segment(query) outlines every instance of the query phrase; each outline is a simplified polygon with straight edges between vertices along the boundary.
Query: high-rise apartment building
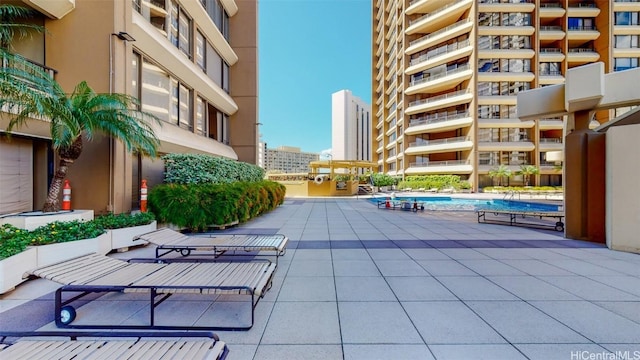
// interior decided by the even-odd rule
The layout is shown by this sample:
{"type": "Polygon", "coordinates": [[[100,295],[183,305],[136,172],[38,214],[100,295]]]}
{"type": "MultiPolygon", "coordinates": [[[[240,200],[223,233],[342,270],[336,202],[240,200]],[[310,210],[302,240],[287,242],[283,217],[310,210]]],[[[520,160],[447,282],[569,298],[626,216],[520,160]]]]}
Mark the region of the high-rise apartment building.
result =
{"type": "Polygon", "coordinates": [[[332,94],[332,149],[331,151],[332,159],[339,160],[353,160],[372,161],[372,145],[371,136],[372,132],[371,121],[371,106],[358,97],[353,95],[350,90],[342,90],[332,94]]]}
{"type": "MultiPolygon", "coordinates": [[[[545,118],[532,121],[519,121],[516,111],[516,96],[519,91],[563,82],[567,69],[597,61],[603,62],[607,71],[619,71],[638,66],[640,55],[640,2],[627,0],[607,1],[563,0],[411,0],[373,0],[373,61],[372,112],[374,116],[374,161],[378,162],[380,172],[396,175],[455,174],[469,180],[476,189],[493,184],[488,172],[503,164],[516,171],[524,164],[536,165],[540,170],[533,183],[537,185],[560,185],[562,181],[557,162],[547,159],[547,153],[563,151],[563,133],[572,127],[561,118],[545,118]]],[[[605,122],[615,115],[612,110],[595,113],[594,124],[605,122]]],[[[515,178],[510,183],[522,183],[521,179],[515,178]]]]}
{"type": "MultiPolygon", "coordinates": [[[[140,99],[142,109],[155,115],[163,121],[155,131],[161,142],[159,153],[200,153],[257,163],[258,124],[257,113],[257,0],[170,0],[132,1],[110,0],[95,1],[81,0],[42,1],[26,0],[17,3],[32,7],[39,12],[31,21],[46,28],[46,33],[14,39],[13,50],[52,73],[63,88],[71,92],[76,84],[84,80],[98,93],[115,92],[129,94],[140,99]]],[[[98,137],[86,143],[82,154],[69,170],[68,177],[72,186],[72,207],[78,209],[92,209],[98,213],[109,211],[123,212],[138,207],[138,191],[142,179],[147,179],[150,186],[163,181],[163,161],[127,153],[121,143],[111,139],[98,137]]],[[[45,199],[49,180],[57,163],[52,151],[48,123],[40,119],[33,119],[8,141],[4,132],[9,116],[0,113],[0,146],[0,171],[3,185],[0,189],[0,213],[39,209],[45,199]],[[21,163],[18,171],[16,159],[21,163]]]]}
{"type": "Polygon", "coordinates": [[[309,165],[310,162],[319,160],[319,154],[317,153],[302,152],[299,147],[284,146],[280,146],[274,149],[267,149],[266,154],[266,163],[265,170],[269,171],[272,170],[280,171],[286,173],[308,173],[311,169],[309,165]]]}

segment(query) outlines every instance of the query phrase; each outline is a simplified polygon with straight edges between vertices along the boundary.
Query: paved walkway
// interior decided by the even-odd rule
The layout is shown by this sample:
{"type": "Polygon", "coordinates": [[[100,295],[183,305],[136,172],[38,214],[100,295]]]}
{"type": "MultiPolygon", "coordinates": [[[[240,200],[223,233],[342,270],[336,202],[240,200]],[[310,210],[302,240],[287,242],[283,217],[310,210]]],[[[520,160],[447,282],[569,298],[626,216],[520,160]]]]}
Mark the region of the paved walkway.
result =
{"type": "MultiPolygon", "coordinates": [[[[478,224],[474,212],[413,212],[381,210],[363,199],[288,199],[283,206],[249,223],[225,232],[283,233],[292,240],[286,255],[280,261],[273,287],[256,307],[256,322],[252,330],[241,332],[216,332],[230,347],[230,359],[579,359],[614,359],[640,359],[640,255],[608,250],[600,245],[564,239],[557,232],[499,225],[478,224]]],[[[40,279],[29,281],[0,299],[0,330],[53,329],[51,292],[57,288],[56,284],[40,279]]],[[[211,302],[172,297],[158,309],[171,309],[168,321],[191,319],[195,324],[208,316],[222,323],[246,319],[247,305],[228,297],[219,297],[211,314],[211,302]]],[[[90,302],[79,310],[78,321],[94,321],[104,317],[133,322],[145,306],[118,294],[90,302]]],[[[112,255],[123,258],[154,256],[150,246],[112,255]]]]}

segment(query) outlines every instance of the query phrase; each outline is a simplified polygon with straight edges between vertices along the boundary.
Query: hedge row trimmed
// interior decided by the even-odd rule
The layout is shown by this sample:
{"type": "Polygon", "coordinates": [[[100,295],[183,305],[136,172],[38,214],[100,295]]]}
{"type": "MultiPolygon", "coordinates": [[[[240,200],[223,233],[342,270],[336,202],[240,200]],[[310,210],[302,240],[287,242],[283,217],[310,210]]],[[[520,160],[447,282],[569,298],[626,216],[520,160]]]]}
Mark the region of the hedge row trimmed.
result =
{"type": "Polygon", "coordinates": [[[417,188],[432,189],[436,188],[439,189],[451,188],[458,189],[467,189],[471,187],[469,182],[461,180],[459,175],[420,175],[416,176],[409,176],[405,177],[405,181],[401,181],[399,184],[399,188],[408,188],[419,189],[417,188]]]}
{"type": "Polygon", "coordinates": [[[154,213],[159,222],[170,223],[180,227],[184,227],[191,231],[204,231],[214,225],[226,225],[237,221],[242,223],[263,213],[272,210],[283,203],[286,189],[284,185],[270,181],[261,181],[259,182],[239,182],[223,184],[163,184],[153,187],[149,193],[148,200],[149,209],[154,213]]]}
{"type": "Polygon", "coordinates": [[[239,182],[258,182],[264,180],[264,170],[256,165],[203,154],[181,154],[173,153],[162,156],[165,166],[165,183],[186,184],[199,184],[212,183],[217,184],[239,182]]]}

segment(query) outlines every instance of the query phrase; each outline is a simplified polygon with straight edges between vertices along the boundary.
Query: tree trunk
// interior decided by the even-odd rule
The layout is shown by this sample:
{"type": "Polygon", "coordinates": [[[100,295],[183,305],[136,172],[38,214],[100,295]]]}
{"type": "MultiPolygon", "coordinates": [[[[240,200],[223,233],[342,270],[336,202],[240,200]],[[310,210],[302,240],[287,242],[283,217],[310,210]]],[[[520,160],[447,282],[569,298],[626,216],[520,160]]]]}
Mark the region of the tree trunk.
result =
{"type": "Polygon", "coordinates": [[[59,167],[55,173],[50,186],[47,198],[43,206],[42,212],[56,212],[60,210],[60,191],[62,187],[62,183],[67,174],[68,166],[74,161],[67,159],[61,158],[59,163],[59,167]]]}

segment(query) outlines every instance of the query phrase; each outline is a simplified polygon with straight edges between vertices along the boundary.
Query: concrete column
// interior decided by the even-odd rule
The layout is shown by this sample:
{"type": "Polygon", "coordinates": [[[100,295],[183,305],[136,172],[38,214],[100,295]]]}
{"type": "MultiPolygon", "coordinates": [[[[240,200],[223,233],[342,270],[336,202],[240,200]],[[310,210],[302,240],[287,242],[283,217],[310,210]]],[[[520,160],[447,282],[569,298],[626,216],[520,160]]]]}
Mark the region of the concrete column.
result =
{"type": "Polygon", "coordinates": [[[594,242],[605,243],[605,134],[589,130],[590,111],[579,111],[573,114],[575,130],[567,135],[565,141],[565,220],[566,238],[585,240],[594,242]]]}

